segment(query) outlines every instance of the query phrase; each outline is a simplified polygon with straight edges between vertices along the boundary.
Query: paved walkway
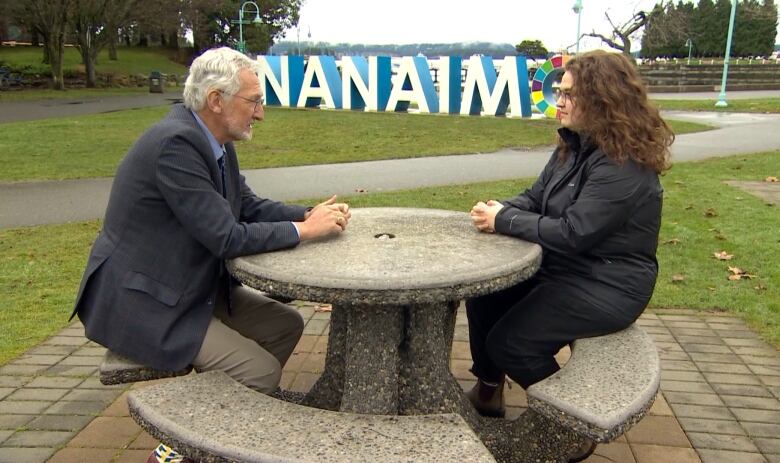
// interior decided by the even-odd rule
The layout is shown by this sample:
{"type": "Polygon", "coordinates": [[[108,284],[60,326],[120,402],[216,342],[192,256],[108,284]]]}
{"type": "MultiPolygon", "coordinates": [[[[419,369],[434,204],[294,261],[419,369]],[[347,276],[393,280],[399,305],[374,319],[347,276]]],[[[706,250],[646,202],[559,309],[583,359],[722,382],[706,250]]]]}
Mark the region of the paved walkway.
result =
{"type": "MultiPolygon", "coordinates": [[[[326,198],[332,194],[349,195],[359,191],[373,192],[462,183],[536,177],[548,160],[552,147],[531,151],[503,150],[498,152],[464,155],[263,169],[242,171],[248,183],[259,195],[283,201],[308,198],[326,198]]],[[[94,179],[13,183],[0,183],[0,228],[80,221],[101,218],[104,214],[112,181],[111,177],[94,179]]],[[[780,114],[746,114],[722,113],[668,112],[670,118],[706,123],[721,127],[716,130],[679,136],[672,148],[674,161],[686,161],[780,149],[780,114]]]]}
{"type": "MultiPolygon", "coordinates": [[[[615,442],[600,446],[588,462],[653,463],[780,463],[780,353],[762,341],[738,318],[720,314],[677,310],[645,313],[638,322],[654,338],[662,360],[661,392],[646,418],[615,442]]],[[[0,369],[0,463],[110,463],[143,463],[157,442],[139,428],[128,415],[125,395],[128,387],[100,385],[96,370],[105,349],[84,339],[82,325],[75,323],[0,369]]],[[[284,370],[281,387],[298,391],[307,391],[323,370],[329,324],[329,312],[317,312],[316,306],[308,303],[296,303],[306,322],[304,335],[284,370]]],[[[462,309],[457,320],[451,363],[452,372],[465,389],[472,386],[467,324],[462,309]]],[[[524,391],[515,384],[506,391],[510,418],[519,415],[527,405],[524,391]]],[[[564,362],[569,353],[563,352],[558,356],[564,362]]]]}

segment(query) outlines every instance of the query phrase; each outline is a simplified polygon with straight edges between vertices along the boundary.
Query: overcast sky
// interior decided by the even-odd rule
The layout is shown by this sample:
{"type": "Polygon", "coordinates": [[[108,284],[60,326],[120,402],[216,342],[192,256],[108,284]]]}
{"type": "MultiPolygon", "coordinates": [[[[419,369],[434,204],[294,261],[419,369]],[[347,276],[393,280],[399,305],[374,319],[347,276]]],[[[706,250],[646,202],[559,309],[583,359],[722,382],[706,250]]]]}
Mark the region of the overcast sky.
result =
{"type": "MultiPolygon", "coordinates": [[[[515,44],[525,39],[540,39],[549,50],[559,50],[575,43],[577,34],[577,15],[571,10],[575,0],[384,0],[304,0],[300,18],[300,40],[377,44],[434,42],[443,43],[478,41],[515,44]]],[[[640,10],[650,11],[658,0],[582,0],[581,32],[596,31],[608,36],[611,29],[605,17],[606,11],[617,24],[624,23],[640,10]]],[[[600,47],[600,40],[585,37],[580,44],[581,51],[600,47]]],[[[285,40],[295,41],[298,37],[298,29],[287,30],[285,40]]],[[[632,49],[639,49],[639,42],[632,49]]]]}

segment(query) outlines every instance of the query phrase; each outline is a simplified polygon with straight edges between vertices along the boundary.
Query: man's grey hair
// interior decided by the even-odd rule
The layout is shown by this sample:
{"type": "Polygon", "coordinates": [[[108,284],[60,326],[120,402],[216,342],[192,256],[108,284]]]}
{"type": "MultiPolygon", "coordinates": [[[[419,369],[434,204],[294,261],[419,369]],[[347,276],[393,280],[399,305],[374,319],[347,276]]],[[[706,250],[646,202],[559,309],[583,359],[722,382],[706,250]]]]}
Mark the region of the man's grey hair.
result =
{"type": "Polygon", "coordinates": [[[233,95],[240,90],[239,72],[244,69],[249,69],[258,74],[259,65],[242,53],[227,47],[210,49],[195,59],[190,67],[188,76],[184,85],[183,98],[185,107],[193,111],[200,111],[206,104],[206,97],[210,91],[216,90],[228,95],[233,95]]]}

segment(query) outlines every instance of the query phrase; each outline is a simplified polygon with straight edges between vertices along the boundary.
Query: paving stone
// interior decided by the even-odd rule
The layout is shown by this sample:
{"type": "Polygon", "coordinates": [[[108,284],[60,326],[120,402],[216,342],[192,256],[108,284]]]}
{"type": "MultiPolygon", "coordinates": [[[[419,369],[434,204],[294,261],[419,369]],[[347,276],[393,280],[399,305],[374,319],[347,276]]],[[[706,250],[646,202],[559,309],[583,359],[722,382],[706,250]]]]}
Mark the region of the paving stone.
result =
{"type": "Polygon", "coordinates": [[[701,459],[702,463],[766,463],[766,459],[759,453],[750,453],[724,450],[700,449],[698,452],[701,459]]]}
{"type": "Polygon", "coordinates": [[[322,334],[329,323],[329,321],[325,320],[319,320],[311,319],[305,325],[303,333],[309,335],[314,335],[318,336],[322,334]]]}
{"type": "Polygon", "coordinates": [[[293,352],[312,352],[313,349],[319,336],[309,335],[302,335],[297,344],[293,352]]]}
{"type": "Polygon", "coordinates": [[[775,397],[780,398],[780,386],[767,386],[767,388],[775,397]]]}
{"type": "Polygon", "coordinates": [[[773,398],[756,397],[733,395],[722,395],[721,398],[729,407],[750,408],[768,410],[780,410],[780,400],[773,398]]]}
{"type": "MultiPolygon", "coordinates": [[[[117,451],[116,449],[77,448],[67,447],[59,450],[47,463],[111,463],[117,451]]],[[[138,458],[135,463],[145,461],[144,459],[138,458]]],[[[150,452],[146,451],[146,456],[148,456],[150,452]]]]}
{"type": "Polygon", "coordinates": [[[780,376],[780,367],[773,366],[753,365],[747,365],[751,372],[757,375],[776,376],[780,376]]]}
{"type": "Polygon", "coordinates": [[[718,322],[708,322],[707,324],[709,328],[716,330],[742,329],[744,328],[746,329],[747,328],[743,325],[734,325],[726,323],[718,322]]]}
{"type": "Polygon", "coordinates": [[[17,414],[38,415],[52,405],[52,402],[38,401],[13,401],[5,400],[0,402],[0,414],[17,414]]]}
{"type": "Polygon", "coordinates": [[[664,313],[662,314],[658,314],[658,318],[665,322],[670,321],[699,321],[702,319],[697,316],[693,315],[686,315],[672,314],[664,313]]]}
{"type": "Polygon", "coordinates": [[[24,365],[53,365],[65,358],[65,355],[33,355],[25,354],[17,358],[14,362],[15,364],[24,365]]]}
{"type": "Polygon", "coordinates": [[[658,355],[661,360],[664,361],[670,360],[675,361],[689,361],[691,360],[690,356],[686,353],[681,351],[680,352],[672,351],[659,351],[658,355]]]}
{"type": "Polygon", "coordinates": [[[67,327],[61,330],[57,335],[60,336],[72,336],[85,337],[85,331],[83,326],[78,327],[67,327]]]}
{"type": "Polygon", "coordinates": [[[724,404],[717,394],[707,394],[683,392],[665,391],[664,394],[667,400],[671,404],[707,405],[714,406],[723,406],[724,404]]]}
{"type": "Polygon", "coordinates": [[[303,372],[297,374],[291,388],[292,391],[301,392],[308,392],[319,377],[320,375],[318,374],[303,372]]]}
{"type": "MultiPolygon", "coordinates": [[[[707,406],[698,405],[676,404],[669,403],[677,418],[684,417],[711,419],[733,420],[734,417],[727,407],[707,406]]],[[[758,420],[762,422],[766,420],[758,420]]]]}
{"type": "Polygon", "coordinates": [[[0,387],[15,388],[20,387],[28,383],[33,377],[31,376],[16,376],[2,375],[0,378],[0,387]]]}
{"type": "Polygon", "coordinates": [[[722,338],[730,338],[753,339],[759,339],[757,334],[752,331],[748,330],[739,330],[730,329],[726,330],[713,330],[722,338]]]}
{"type": "Polygon", "coordinates": [[[668,403],[664,397],[663,393],[658,393],[648,413],[652,415],[669,416],[673,416],[673,412],[669,406],[668,403]]]}
{"type": "Polygon", "coordinates": [[[770,463],[780,463],[780,454],[764,454],[764,456],[767,460],[770,463]]]}
{"type": "Polygon", "coordinates": [[[685,434],[675,418],[672,416],[647,416],[638,423],[626,433],[626,437],[629,443],[651,444],[664,445],[679,447],[688,447],[690,444],[685,434]]]}
{"type": "Polygon", "coordinates": [[[722,339],[725,344],[731,346],[754,347],[766,347],[767,344],[763,341],[759,339],[751,338],[729,338],[727,337],[722,339]]]}
{"type": "Polygon", "coordinates": [[[642,328],[646,333],[653,335],[664,335],[671,336],[671,333],[669,329],[662,325],[660,326],[646,326],[642,328]]]}
{"type": "Polygon", "coordinates": [[[73,377],[79,377],[83,378],[92,375],[98,370],[97,366],[62,365],[61,363],[48,368],[45,372],[46,375],[59,375],[73,377]]]}
{"type": "Polygon", "coordinates": [[[663,380],[662,378],[660,385],[661,390],[663,390],[665,394],[668,392],[682,392],[697,393],[710,394],[715,392],[708,383],[687,381],[683,381],[663,380]]]}
{"type": "Polygon", "coordinates": [[[11,363],[4,366],[0,367],[0,376],[4,375],[17,376],[33,376],[38,374],[45,370],[48,367],[45,365],[24,365],[11,363]]]}
{"type": "Polygon", "coordinates": [[[715,330],[707,329],[681,328],[669,328],[673,335],[678,336],[683,336],[706,337],[714,337],[718,336],[715,330]]]}
{"type": "Polygon", "coordinates": [[[704,376],[697,371],[666,370],[661,370],[661,380],[678,381],[683,381],[704,382],[705,380],[704,376]]]}
{"type": "Polygon", "coordinates": [[[135,440],[129,444],[128,448],[133,449],[153,449],[159,444],[159,440],[151,436],[143,430],[135,440]]]}
{"type": "Polygon", "coordinates": [[[724,395],[733,395],[757,397],[774,397],[766,387],[762,386],[736,385],[728,384],[711,384],[716,393],[724,395]]]}
{"type": "Polygon", "coordinates": [[[735,346],[730,348],[735,353],[741,355],[759,356],[766,357],[776,357],[780,356],[780,352],[774,349],[767,346],[763,347],[745,346],[735,346]]]}
{"type": "Polygon", "coordinates": [[[666,361],[662,361],[661,366],[662,370],[672,370],[693,371],[697,370],[694,363],[690,361],[681,361],[670,360],[666,361]]]}
{"type": "Polygon", "coordinates": [[[684,343],[680,345],[683,350],[689,353],[708,353],[727,354],[731,354],[733,353],[732,349],[725,345],[717,344],[719,345],[707,344],[684,343]]]}
{"type": "Polygon", "coordinates": [[[695,450],[691,448],[685,448],[665,446],[641,444],[632,445],[632,449],[637,463],[656,463],[663,462],[686,463],[699,463],[701,462],[695,450]]]}
{"type": "Polygon", "coordinates": [[[122,452],[112,463],[135,463],[144,462],[151,452],[152,449],[142,450],[129,449],[122,452]]]}
{"type": "Polygon", "coordinates": [[[752,374],[751,370],[744,364],[730,363],[697,362],[697,366],[702,372],[715,373],[747,374],[752,374]]]}
{"type": "Polygon", "coordinates": [[[676,342],[655,342],[656,347],[661,351],[675,351],[679,352],[683,350],[682,346],[676,342]]]}
{"type": "Polygon", "coordinates": [[[72,355],[59,362],[59,365],[65,365],[88,366],[99,366],[102,361],[102,356],[82,356],[72,355]]]}
{"type": "Polygon", "coordinates": [[[60,336],[53,336],[42,343],[42,345],[50,345],[73,346],[81,346],[87,344],[87,339],[82,337],[60,336]]]}
{"type": "Polygon", "coordinates": [[[746,431],[748,435],[756,437],[776,437],[780,436],[780,424],[774,423],[760,423],[748,422],[742,421],[741,425],[746,431]]]}
{"type": "Polygon", "coordinates": [[[750,438],[743,436],[720,434],[715,434],[695,432],[688,432],[687,435],[695,449],[705,449],[728,450],[747,452],[759,452],[758,448],[753,443],[750,438]]]}
{"type": "Polygon", "coordinates": [[[757,377],[750,375],[746,375],[722,373],[709,373],[705,372],[704,375],[707,381],[714,383],[729,384],[760,385],[761,383],[757,377]]]}
{"type": "Polygon", "coordinates": [[[780,454],[780,439],[776,438],[755,438],[754,440],[755,444],[763,453],[780,454]]]}
{"type": "Polygon", "coordinates": [[[26,429],[37,430],[66,431],[77,431],[81,429],[95,418],[91,416],[75,415],[43,415],[34,419],[26,425],[26,429]]]}
{"type": "Polygon", "coordinates": [[[43,463],[47,461],[51,455],[55,452],[55,448],[22,448],[0,447],[0,463],[43,463]]]}
{"type": "Polygon", "coordinates": [[[138,436],[141,431],[140,427],[129,417],[97,417],[79,433],[72,439],[68,446],[73,447],[108,448],[124,448],[138,436]]]}
{"type": "Polygon", "coordinates": [[[474,375],[470,371],[473,362],[470,360],[463,360],[453,359],[450,363],[450,370],[453,376],[457,379],[473,379],[474,375]]]}
{"type": "MultiPolygon", "coordinates": [[[[107,385],[103,385],[100,381],[98,377],[94,376],[90,376],[79,383],[77,387],[79,389],[103,389],[107,390],[112,389],[122,390],[128,387],[128,384],[107,385]]],[[[73,378],[79,380],[81,378],[73,378]]]]}
{"type": "Polygon", "coordinates": [[[776,367],[780,367],[780,356],[775,357],[771,357],[750,355],[738,355],[746,364],[753,365],[771,366],[776,367]]]}
{"type": "Polygon", "coordinates": [[[8,414],[2,414],[0,417],[0,429],[7,430],[14,430],[23,426],[32,420],[36,416],[32,415],[8,414]]]}
{"type": "Polygon", "coordinates": [[[72,438],[75,432],[69,431],[49,431],[25,430],[23,431],[18,431],[6,440],[3,445],[9,447],[56,447],[64,444],[72,438]]]}
{"type": "Polygon", "coordinates": [[[665,322],[665,326],[672,328],[680,328],[703,329],[709,329],[707,323],[702,320],[696,321],[669,321],[665,322]]]}
{"type": "Polygon", "coordinates": [[[102,402],[106,404],[114,401],[121,393],[121,391],[115,390],[80,389],[75,389],[71,391],[60,400],[65,401],[75,401],[102,402]]]}
{"type": "Polygon", "coordinates": [[[123,392],[119,397],[100,414],[103,416],[129,416],[129,410],[127,402],[127,392],[123,392]]]}
{"type": "Polygon", "coordinates": [[[780,376],[772,376],[760,375],[762,376],[758,376],[758,378],[762,384],[763,384],[767,386],[780,386],[780,376]]]}
{"type": "Polygon", "coordinates": [[[296,372],[300,371],[303,364],[310,353],[308,352],[294,352],[288,359],[286,363],[283,368],[283,371],[292,371],[296,372]]]}
{"type": "Polygon", "coordinates": [[[725,344],[722,338],[715,336],[698,336],[680,335],[676,335],[676,341],[681,343],[700,344],[723,345],[725,344]]]}
{"type": "Polygon", "coordinates": [[[670,334],[662,334],[648,333],[654,342],[674,342],[676,341],[675,337],[670,334]]]}
{"type": "Polygon", "coordinates": [[[743,421],[770,423],[780,423],[780,411],[764,410],[760,410],[749,408],[732,408],[730,410],[738,420],[743,421]]]}
{"type": "Polygon", "coordinates": [[[14,430],[0,430],[0,444],[1,444],[9,437],[14,433],[17,432],[14,430]]]}
{"type": "Polygon", "coordinates": [[[58,401],[42,413],[48,415],[85,415],[94,416],[100,413],[104,409],[106,408],[106,404],[102,402],[72,402],[58,401]]]}
{"type": "Polygon", "coordinates": [[[636,463],[630,447],[627,443],[617,442],[613,442],[608,444],[599,444],[596,449],[593,455],[586,460],[587,463],[609,463],[613,462],[630,463],[636,463]]]}
{"type": "Polygon", "coordinates": [[[643,328],[651,326],[664,326],[664,323],[660,320],[656,318],[646,318],[643,316],[636,321],[637,324],[643,328]]]}
{"type": "Polygon", "coordinates": [[[79,347],[75,346],[61,346],[43,345],[39,345],[27,351],[26,354],[39,355],[62,355],[64,356],[69,355],[79,347]]]}
{"type": "Polygon", "coordinates": [[[10,395],[15,391],[16,391],[16,388],[6,387],[0,387],[0,400],[2,400],[10,395]]]}
{"type": "Polygon", "coordinates": [[[738,325],[745,326],[744,322],[740,319],[728,316],[707,316],[703,318],[705,322],[710,323],[719,323],[733,325],[738,325]]]}
{"type": "Polygon", "coordinates": [[[65,389],[69,389],[74,387],[81,383],[83,380],[79,378],[65,377],[57,377],[37,376],[25,386],[28,388],[44,388],[65,389]]]}
{"type": "Polygon", "coordinates": [[[85,346],[87,347],[82,347],[73,352],[73,355],[78,356],[85,356],[100,357],[102,358],[105,354],[107,350],[105,347],[101,347],[85,346]]]}
{"type": "Polygon", "coordinates": [[[42,388],[24,387],[19,389],[8,397],[8,400],[21,401],[47,401],[54,402],[60,399],[70,391],[69,389],[58,389],[42,388]]]}
{"type": "Polygon", "coordinates": [[[739,422],[735,420],[719,420],[696,418],[680,417],[678,420],[682,429],[688,432],[697,432],[719,434],[741,435],[745,435],[745,432],[739,422]]]}
{"type": "Polygon", "coordinates": [[[715,362],[724,363],[743,364],[742,358],[741,358],[735,354],[724,354],[706,353],[694,352],[689,354],[694,362],[715,362]]]}

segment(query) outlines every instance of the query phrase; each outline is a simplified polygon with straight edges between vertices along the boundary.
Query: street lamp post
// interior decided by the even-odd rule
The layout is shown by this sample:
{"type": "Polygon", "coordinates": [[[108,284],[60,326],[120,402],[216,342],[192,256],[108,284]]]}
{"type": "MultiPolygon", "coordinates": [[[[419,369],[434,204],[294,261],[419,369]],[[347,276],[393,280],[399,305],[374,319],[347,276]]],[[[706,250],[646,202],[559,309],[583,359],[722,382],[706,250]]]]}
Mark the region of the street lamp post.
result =
{"type": "Polygon", "coordinates": [[[246,53],[246,47],[245,43],[243,39],[243,24],[249,24],[260,25],[262,22],[259,12],[259,6],[253,1],[247,1],[241,4],[239,11],[239,20],[231,20],[232,24],[239,24],[239,35],[238,50],[242,53],[246,53]],[[251,5],[254,6],[256,14],[255,18],[251,21],[244,21],[244,10],[247,5],[251,5]]]}
{"type": "Polygon", "coordinates": [[[582,4],[582,0],[575,0],[575,4],[573,6],[573,11],[578,15],[577,24],[576,50],[575,54],[579,54],[580,38],[581,12],[583,8],[582,4]]]}
{"type": "Polygon", "coordinates": [[[739,0],[732,0],[732,5],[727,40],[726,51],[724,59],[724,65],[722,77],[721,89],[718,98],[718,100],[715,105],[717,107],[724,107],[728,106],[726,99],[726,86],[730,53],[732,40],[735,17],[737,2],[739,0]]]}
{"type": "Polygon", "coordinates": [[[692,41],[689,37],[686,42],[686,45],[689,49],[687,64],[688,65],[690,65],[692,49],[692,41]]]}

